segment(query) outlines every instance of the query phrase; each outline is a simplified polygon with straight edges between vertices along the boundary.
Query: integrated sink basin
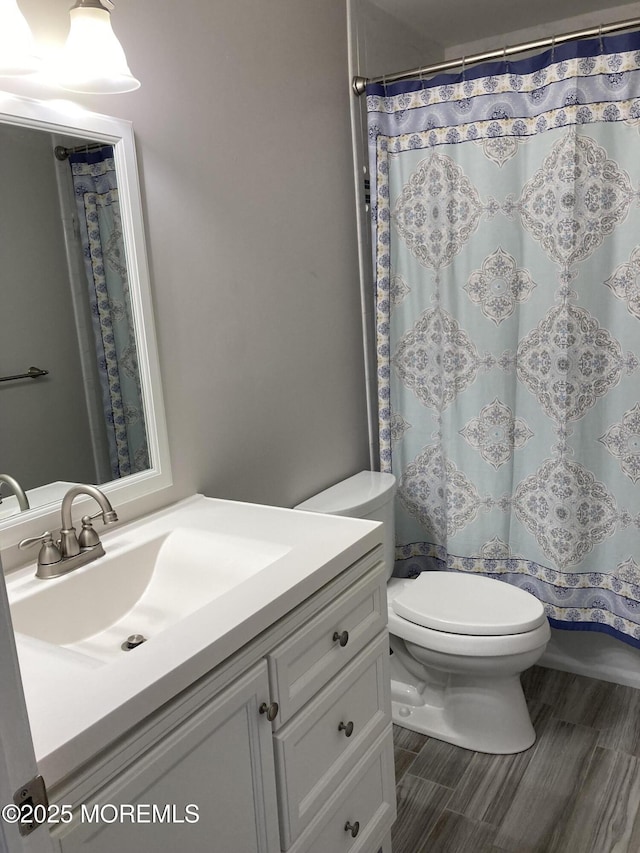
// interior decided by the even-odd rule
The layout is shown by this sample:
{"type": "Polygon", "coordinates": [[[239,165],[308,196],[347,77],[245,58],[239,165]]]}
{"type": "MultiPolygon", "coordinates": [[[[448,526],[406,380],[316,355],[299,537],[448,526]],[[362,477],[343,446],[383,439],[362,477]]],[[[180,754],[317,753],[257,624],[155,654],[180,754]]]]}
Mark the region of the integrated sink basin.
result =
{"type": "Polygon", "coordinates": [[[148,640],[242,584],[286,554],[291,548],[279,543],[180,526],[142,541],[132,537],[123,537],[108,544],[105,556],[64,576],[51,580],[31,579],[11,602],[12,619],[15,631],[39,641],[105,662],[124,655],[123,645],[130,636],[138,634],[148,640]]]}

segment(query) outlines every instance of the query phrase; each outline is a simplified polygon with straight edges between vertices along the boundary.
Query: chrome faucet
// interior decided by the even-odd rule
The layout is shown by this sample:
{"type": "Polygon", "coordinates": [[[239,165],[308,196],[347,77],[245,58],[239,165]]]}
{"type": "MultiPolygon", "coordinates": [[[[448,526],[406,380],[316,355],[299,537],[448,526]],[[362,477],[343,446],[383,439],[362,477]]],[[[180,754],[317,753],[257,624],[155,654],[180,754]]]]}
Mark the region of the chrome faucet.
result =
{"type": "MultiPolygon", "coordinates": [[[[0,483],[3,482],[9,485],[17,499],[18,504],[20,511],[30,510],[29,501],[24,491],[16,479],[10,475],[6,474],[0,474],[0,483]]],[[[0,503],[2,503],[2,497],[0,494],[0,503]]]]}
{"type": "Polygon", "coordinates": [[[18,544],[21,550],[35,544],[42,543],[38,557],[36,576],[45,579],[57,577],[89,563],[105,554],[104,549],[97,533],[91,524],[94,518],[102,516],[103,524],[108,525],[118,521],[118,517],[106,496],[97,487],[90,485],[75,485],[68,490],[62,501],[60,538],[55,543],[49,530],[38,536],[25,539],[18,544]],[[78,536],[72,522],[71,510],[74,499],[83,494],[93,497],[100,507],[100,512],[93,516],[86,515],[81,518],[82,528],[78,536]]]}

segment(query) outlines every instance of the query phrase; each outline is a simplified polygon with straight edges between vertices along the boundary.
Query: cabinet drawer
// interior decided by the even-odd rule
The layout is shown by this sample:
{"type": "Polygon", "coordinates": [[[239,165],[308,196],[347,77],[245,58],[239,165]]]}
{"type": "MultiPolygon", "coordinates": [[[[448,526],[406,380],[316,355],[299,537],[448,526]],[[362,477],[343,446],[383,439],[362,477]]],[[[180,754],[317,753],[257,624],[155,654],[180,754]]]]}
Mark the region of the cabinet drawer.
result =
{"type": "Polygon", "coordinates": [[[285,849],[295,840],[336,789],[347,774],[390,722],[389,694],[388,635],[385,631],[359,654],[291,721],[276,734],[274,740],[279,793],[281,837],[285,849]]]}
{"type": "Polygon", "coordinates": [[[342,783],[326,806],[289,850],[289,853],[361,853],[370,853],[378,848],[391,827],[396,815],[393,764],[393,744],[391,727],[388,726],[369,751],[342,783]],[[351,829],[346,829],[348,823],[351,829]]]}
{"type": "Polygon", "coordinates": [[[273,695],[278,697],[279,711],[273,728],[278,729],[341,669],[355,657],[386,625],[386,579],[379,563],[354,585],[331,602],[321,613],[295,632],[268,655],[269,672],[273,695]]]}

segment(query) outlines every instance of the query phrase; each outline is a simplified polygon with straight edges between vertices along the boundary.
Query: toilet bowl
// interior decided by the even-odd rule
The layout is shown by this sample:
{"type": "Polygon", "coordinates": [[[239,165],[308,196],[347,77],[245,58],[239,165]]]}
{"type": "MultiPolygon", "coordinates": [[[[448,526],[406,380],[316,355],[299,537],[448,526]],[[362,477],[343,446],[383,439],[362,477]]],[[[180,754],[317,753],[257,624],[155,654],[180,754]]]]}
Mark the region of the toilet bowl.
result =
{"type": "Polygon", "coordinates": [[[414,580],[391,579],[388,584],[388,611],[391,640],[392,705],[394,721],[406,727],[472,750],[497,754],[508,754],[522,751],[534,744],[535,736],[520,683],[520,674],[540,658],[550,638],[549,626],[541,603],[527,592],[499,581],[477,575],[446,572],[425,572],[414,580]]]}
{"type": "Polygon", "coordinates": [[[395,542],[393,516],[394,477],[390,474],[364,471],[299,504],[296,509],[384,521],[384,556],[387,567],[388,626],[390,635],[392,718],[398,725],[468,749],[495,754],[510,754],[526,750],[536,741],[520,681],[520,674],[540,658],[550,638],[550,629],[541,603],[530,593],[495,579],[462,572],[427,571],[412,579],[392,578],[395,542]]]}

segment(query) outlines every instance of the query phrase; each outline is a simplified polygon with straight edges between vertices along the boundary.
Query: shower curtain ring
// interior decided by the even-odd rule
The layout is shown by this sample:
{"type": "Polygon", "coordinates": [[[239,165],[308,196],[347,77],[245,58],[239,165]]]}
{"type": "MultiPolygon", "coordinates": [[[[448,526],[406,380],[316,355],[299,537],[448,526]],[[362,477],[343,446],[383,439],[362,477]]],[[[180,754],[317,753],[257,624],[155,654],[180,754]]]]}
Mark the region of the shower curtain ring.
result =
{"type": "Polygon", "coordinates": [[[604,53],[604,48],[602,30],[603,25],[600,22],[599,29],[599,41],[600,53],[604,53]]]}
{"type": "Polygon", "coordinates": [[[418,78],[420,86],[420,90],[422,93],[427,85],[427,82],[424,75],[425,70],[425,66],[420,66],[418,70],[418,78]]]}
{"type": "Polygon", "coordinates": [[[465,82],[466,64],[466,56],[462,56],[462,70],[461,77],[463,82],[465,82]]]}
{"type": "Polygon", "coordinates": [[[555,61],[555,53],[556,41],[556,37],[554,34],[552,37],[551,62],[554,63],[555,61]]]}

